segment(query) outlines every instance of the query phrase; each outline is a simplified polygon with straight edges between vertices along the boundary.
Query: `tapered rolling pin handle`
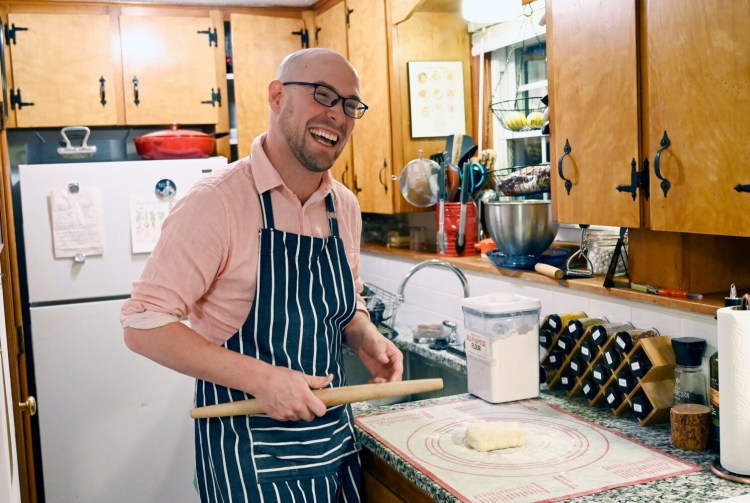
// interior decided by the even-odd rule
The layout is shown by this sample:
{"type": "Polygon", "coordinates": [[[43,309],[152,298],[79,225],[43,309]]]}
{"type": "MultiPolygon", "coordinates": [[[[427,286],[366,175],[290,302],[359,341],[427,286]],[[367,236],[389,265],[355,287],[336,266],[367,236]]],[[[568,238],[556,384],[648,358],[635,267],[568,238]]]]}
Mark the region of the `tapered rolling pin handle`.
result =
{"type": "MultiPolygon", "coordinates": [[[[426,379],[359,385],[313,390],[314,394],[329,407],[344,404],[436,390],[443,389],[443,378],[426,379]]],[[[255,415],[264,413],[255,399],[251,399],[195,408],[189,413],[193,419],[243,415],[255,415]]]]}
{"type": "Polygon", "coordinates": [[[535,271],[541,274],[554,279],[562,279],[564,275],[564,270],[555,267],[548,264],[538,263],[535,266],[535,271]]]}

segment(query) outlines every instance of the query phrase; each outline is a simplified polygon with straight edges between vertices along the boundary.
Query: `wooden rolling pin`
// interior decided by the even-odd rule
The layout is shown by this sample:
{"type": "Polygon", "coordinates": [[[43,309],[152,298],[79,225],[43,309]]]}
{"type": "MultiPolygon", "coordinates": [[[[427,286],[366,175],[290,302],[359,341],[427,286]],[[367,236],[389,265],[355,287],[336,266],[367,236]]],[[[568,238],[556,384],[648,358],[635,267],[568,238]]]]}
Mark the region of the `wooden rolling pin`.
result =
{"type": "MultiPolygon", "coordinates": [[[[442,389],[444,385],[442,378],[426,379],[358,385],[335,388],[326,388],[313,390],[314,394],[325,403],[327,407],[356,402],[372,400],[382,398],[430,391],[442,389]]],[[[206,418],[245,415],[252,415],[263,414],[262,410],[255,399],[251,399],[195,408],[190,412],[191,418],[206,418]]]]}
{"type": "Polygon", "coordinates": [[[561,269],[548,264],[538,263],[535,266],[535,271],[541,274],[549,277],[555,279],[562,279],[564,275],[564,271],[561,269]]]}

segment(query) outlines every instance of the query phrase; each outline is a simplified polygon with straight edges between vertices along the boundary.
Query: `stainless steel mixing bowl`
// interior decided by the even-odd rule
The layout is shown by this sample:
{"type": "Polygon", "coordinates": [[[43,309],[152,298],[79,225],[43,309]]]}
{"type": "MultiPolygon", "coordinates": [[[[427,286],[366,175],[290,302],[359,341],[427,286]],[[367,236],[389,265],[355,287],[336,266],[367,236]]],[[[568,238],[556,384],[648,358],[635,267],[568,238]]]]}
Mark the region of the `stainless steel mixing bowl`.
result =
{"type": "Polygon", "coordinates": [[[500,250],[509,255],[519,256],[530,255],[541,255],[553,242],[560,225],[552,220],[551,202],[540,200],[517,200],[515,201],[491,202],[483,203],[483,212],[485,225],[490,235],[500,250]]]}

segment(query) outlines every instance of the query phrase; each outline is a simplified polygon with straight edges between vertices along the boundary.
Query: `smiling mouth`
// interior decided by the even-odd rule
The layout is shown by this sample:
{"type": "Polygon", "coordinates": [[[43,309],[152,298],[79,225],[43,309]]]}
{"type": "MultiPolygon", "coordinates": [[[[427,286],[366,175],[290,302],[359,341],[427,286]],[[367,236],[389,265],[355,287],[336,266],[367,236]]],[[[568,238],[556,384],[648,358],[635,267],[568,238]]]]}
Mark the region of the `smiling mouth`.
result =
{"type": "Polygon", "coordinates": [[[324,144],[328,146],[335,146],[337,143],[339,138],[338,135],[331,133],[325,131],[317,128],[309,128],[308,130],[315,139],[320,143],[324,144]]]}

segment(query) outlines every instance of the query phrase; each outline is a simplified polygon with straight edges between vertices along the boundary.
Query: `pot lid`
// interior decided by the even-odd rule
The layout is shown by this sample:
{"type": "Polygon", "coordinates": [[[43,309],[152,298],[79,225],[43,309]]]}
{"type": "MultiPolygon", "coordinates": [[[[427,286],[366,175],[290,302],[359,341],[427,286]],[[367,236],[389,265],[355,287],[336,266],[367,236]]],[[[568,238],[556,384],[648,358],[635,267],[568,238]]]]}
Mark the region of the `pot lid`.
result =
{"type": "Polygon", "coordinates": [[[179,124],[175,123],[170,124],[169,129],[156,131],[145,134],[138,137],[139,138],[166,137],[211,137],[211,135],[196,130],[180,129],[179,124]]]}

